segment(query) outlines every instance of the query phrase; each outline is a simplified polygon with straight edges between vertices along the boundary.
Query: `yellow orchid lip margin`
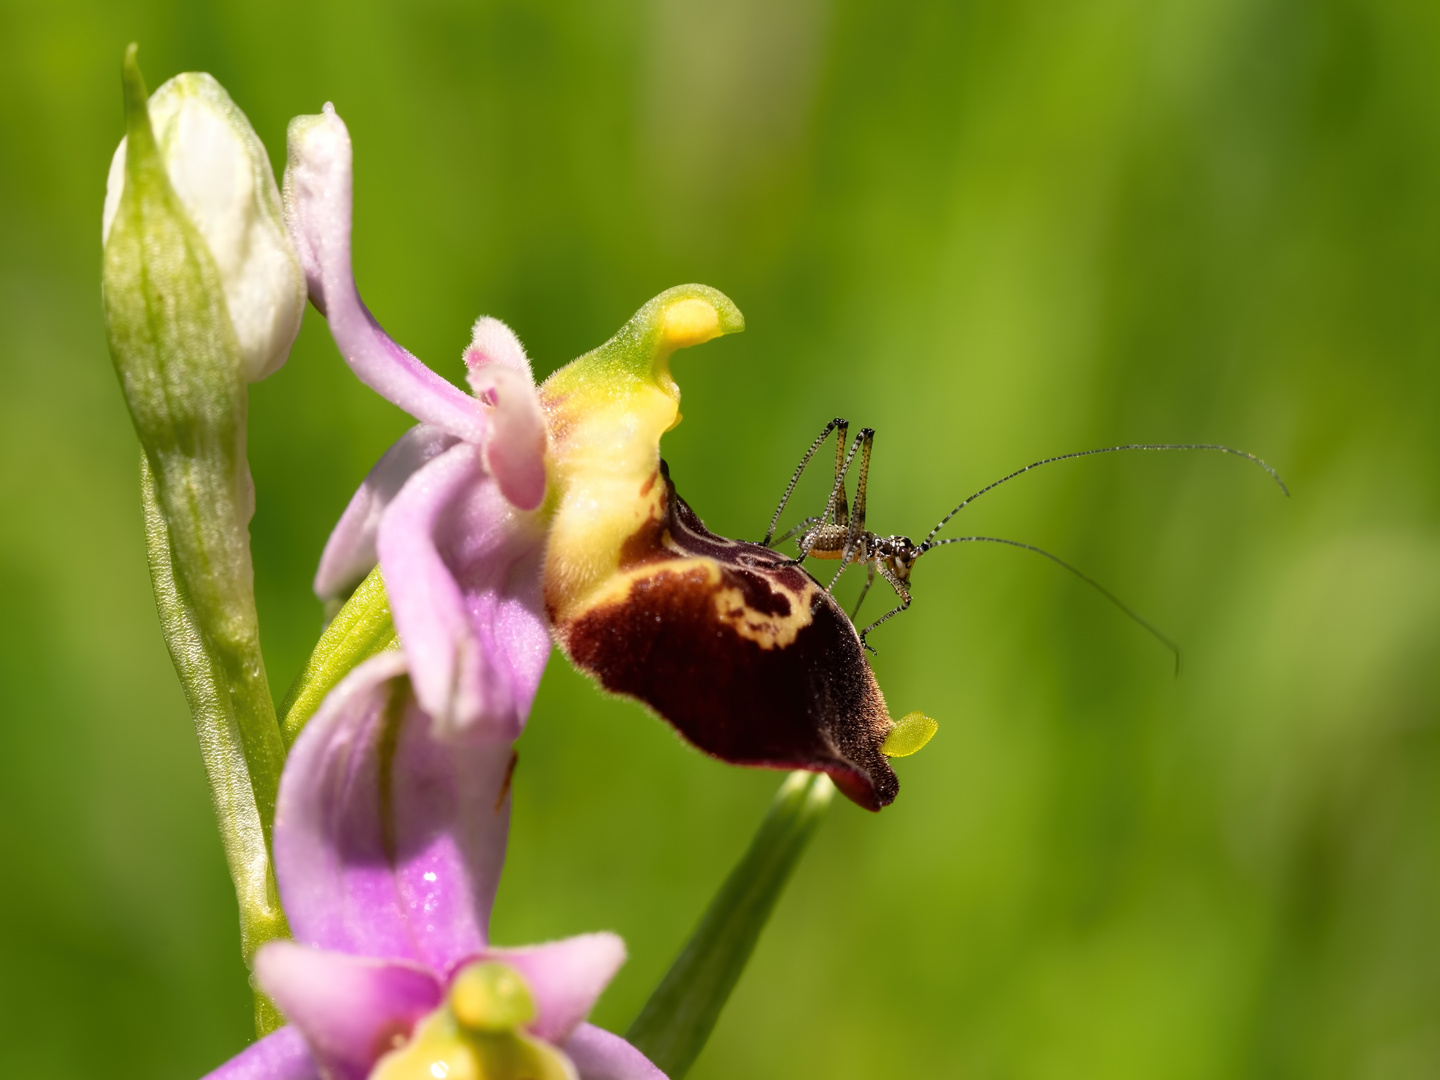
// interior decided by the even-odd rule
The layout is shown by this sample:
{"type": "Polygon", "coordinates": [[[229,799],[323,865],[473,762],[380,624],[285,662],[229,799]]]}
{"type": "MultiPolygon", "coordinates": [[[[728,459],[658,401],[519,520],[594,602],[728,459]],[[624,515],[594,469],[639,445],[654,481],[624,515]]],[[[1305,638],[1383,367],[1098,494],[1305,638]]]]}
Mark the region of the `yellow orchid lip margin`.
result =
{"type": "Polygon", "coordinates": [[[857,804],[876,811],[894,799],[899,786],[884,749],[913,743],[913,729],[896,729],[849,618],[812,576],[773,549],[712,534],[678,493],[659,452],[660,437],[679,422],[679,389],[669,369],[674,351],[744,329],[743,317],[728,297],[703,285],[685,285],[667,291],[646,304],[611,340],[552,375],[539,390],[550,434],[548,510],[550,529],[544,567],[544,603],[557,641],[570,660],[607,690],[640,700],[703,751],[733,763],[824,772],[857,804]]]}

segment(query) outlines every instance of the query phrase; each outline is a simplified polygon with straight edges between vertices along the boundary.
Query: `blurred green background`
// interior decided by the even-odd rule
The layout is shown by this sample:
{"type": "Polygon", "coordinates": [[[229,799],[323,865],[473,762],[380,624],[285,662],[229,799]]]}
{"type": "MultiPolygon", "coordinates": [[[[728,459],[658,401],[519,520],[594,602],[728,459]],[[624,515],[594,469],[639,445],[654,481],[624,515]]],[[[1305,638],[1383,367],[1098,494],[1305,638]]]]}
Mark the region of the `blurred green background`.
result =
{"type": "MultiPolygon", "coordinates": [[[[105,348],[98,293],[101,192],[121,124],[118,63],[133,38],[151,86],[187,68],[212,71],[247,112],[278,165],[287,118],[334,100],[356,140],[356,266],[367,301],[394,336],[453,379],[474,317],[497,314],[519,331],[542,374],[602,341],[654,292],[687,280],[721,287],[748,316],[748,332],[677,356],[686,420],[664,443],[679,488],[718,532],[758,537],[802,448],[832,415],[877,427],[871,525],[918,536],[970,490],[1038,456],[1127,440],[1222,441],[1262,453],[1293,486],[1290,501],[1244,462],[1208,456],[1114,456],[1052,467],[987,496],[955,525],[1040,544],[1083,566],[1186,646],[1186,670],[1096,595],[1034,555],[980,545],[945,548],[917,570],[915,607],[876,635],[876,672],[896,714],[921,707],[942,723],[926,752],[899,764],[903,793],[878,817],[837,804],[803,864],[693,1077],[1433,1077],[1440,1069],[1440,7],[1422,0],[989,0],[896,5],[845,0],[607,0],[602,3],[0,2],[0,317],[0,1075],[194,1078],[243,1046],[251,1029],[233,906],[192,731],[159,635],[143,562],[133,436],[105,348]]],[[[520,750],[514,833],[494,926],[503,944],[611,927],[632,950],[595,1019],[623,1031],[747,840],[779,778],[705,761],[634,705],[604,699],[556,658],[520,750]]],[[[312,311],[287,367],[252,392],[257,587],[272,685],[282,694],[320,629],[308,582],[328,530],[364,472],[407,421],[351,378],[312,311]]]]}

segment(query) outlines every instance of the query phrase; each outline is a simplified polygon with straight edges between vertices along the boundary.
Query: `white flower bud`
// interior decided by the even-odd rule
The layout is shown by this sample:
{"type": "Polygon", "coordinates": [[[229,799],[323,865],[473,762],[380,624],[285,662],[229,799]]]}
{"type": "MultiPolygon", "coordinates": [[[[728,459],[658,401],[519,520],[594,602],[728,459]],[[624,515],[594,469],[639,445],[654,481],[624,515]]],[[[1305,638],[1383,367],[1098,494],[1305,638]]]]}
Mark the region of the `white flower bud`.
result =
{"type": "MultiPolygon", "coordinates": [[[[245,377],[250,381],[262,379],[282,366],[299,329],[307,295],[304,277],[284,224],[280,197],[265,149],[247,119],[216,80],[206,73],[185,73],[168,80],[149,98],[148,111],[171,186],[210,250],[221,279],[227,309],[238,340],[245,377]]],[[[107,242],[125,182],[126,141],[122,139],[110,167],[103,214],[103,239],[107,242]]]]}

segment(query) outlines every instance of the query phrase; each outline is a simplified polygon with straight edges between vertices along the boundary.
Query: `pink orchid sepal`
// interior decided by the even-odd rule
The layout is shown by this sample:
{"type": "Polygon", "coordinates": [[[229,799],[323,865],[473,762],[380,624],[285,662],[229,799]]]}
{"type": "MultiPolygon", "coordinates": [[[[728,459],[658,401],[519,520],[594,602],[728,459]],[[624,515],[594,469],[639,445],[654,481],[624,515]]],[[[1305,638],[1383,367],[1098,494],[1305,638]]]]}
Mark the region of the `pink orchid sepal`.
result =
{"type": "Polygon", "coordinates": [[[443,379],[387,336],[360,299],[351,268],[352,150],[348,130],[331,105],[320,114],[291,121],[284,195],[286,217],[314,303],[326,316],[340,352],[361,380],[421,421],[379,461],[356,494],[325,548],[315,585],[322,599],[343,598],[378,560],[391,614],[409,660],[416,695],[443,735],[454,740],[512,741],[521,731],[550,652],[550,638],[542,615],[540,582],[547,433],[528,359],[518,338],[499,320],[480,319],[464,356],[471,395],[443,379]]]}
{"type": "Polygon", "coordinates": [[[624,1040],[585,1023],[585,1016],[626,955],[622,941],[611,933],[594,933],[525,948],[497,948],[488,941],[489,914],[502,866],[510,811],[508,783],[513,754],[508,742],[439,739],[410,682],[405,654],[391,651],[375,656],[356,669],[331,693],[292,748],[281,783],[275,830],[276,876],[295,940],[271,942],[256,957],[255,978],[289,1022],[210,1075],[216,1080],[397,1079],[425,1075],[410,1066],[470,1061],[474,1076],[503,1080],[509,1073],[480,1070],[484,1062],[543,1063],[556,1076],[586,1080],[655,1080],[663,1074],[624,1040]]]}

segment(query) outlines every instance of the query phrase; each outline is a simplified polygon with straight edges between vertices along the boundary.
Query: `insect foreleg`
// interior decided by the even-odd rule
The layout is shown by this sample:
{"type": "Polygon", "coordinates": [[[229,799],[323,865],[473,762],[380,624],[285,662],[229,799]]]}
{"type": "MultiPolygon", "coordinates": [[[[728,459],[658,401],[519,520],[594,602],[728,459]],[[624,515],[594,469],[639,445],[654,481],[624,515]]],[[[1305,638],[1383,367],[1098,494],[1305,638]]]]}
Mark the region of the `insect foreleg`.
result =
{"type": "Polygon", "coordinates": [[[895,590],[900,601],[897,606],[883,615],[868,626],[859,635],[862,646],[872,654],[876,654],[876,650],[866,642],[867,635],[881,625],[908,608],[911,604],[911,595],[906,585],[883,564],[878,564],[878,571],[891,585],[895,590]]]}

